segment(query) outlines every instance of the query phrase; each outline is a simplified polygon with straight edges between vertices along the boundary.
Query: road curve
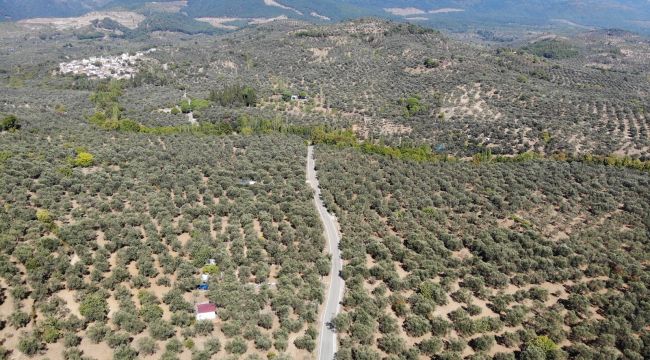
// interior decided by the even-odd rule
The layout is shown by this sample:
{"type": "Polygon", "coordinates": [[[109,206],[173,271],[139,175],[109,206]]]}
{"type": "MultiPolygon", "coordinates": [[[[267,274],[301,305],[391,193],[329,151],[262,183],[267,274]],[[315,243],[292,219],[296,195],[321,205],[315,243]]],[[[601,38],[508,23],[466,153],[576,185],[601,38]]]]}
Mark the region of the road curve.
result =
{"type": "Polygon", "coordinates": [[[332,360],[337,350],[337,336],[331,326],[331,322],[339,311],[344,288],[344,282],[340,275],[342,268],[342,262],[339,249],[340,237],[339,229],[337,219],[328,213],[321,198],[321,192],[315,169],[315,162],[313,156],[313,146],[309,146],[307,160],[307,172],[306,170],[307,181],[314,191],[314,202],[324,227],[324,234],[327,240],[329,249],[332,259],[330,273],[330,283],[323,312],[321,316],[321,327],[319,333],[317,359],[322,360],[332,360]]]}

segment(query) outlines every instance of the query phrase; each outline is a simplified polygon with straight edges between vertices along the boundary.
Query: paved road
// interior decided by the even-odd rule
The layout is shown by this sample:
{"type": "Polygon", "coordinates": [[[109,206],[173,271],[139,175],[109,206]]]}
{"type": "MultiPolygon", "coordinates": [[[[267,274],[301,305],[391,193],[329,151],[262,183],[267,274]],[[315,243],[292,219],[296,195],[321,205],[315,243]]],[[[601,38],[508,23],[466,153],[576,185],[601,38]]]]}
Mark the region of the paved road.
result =
{"type": "Polygon", "coordinates": [[[337,350],[337,337],[335,332],[331,329],[330,324],[332,320],[339,312],[344,288],[344,284],[343,280],[339,275],[342,268],[342,262],[339,249],[340,237],[338,223],[335,217],[328,213],[320,197],[321,192],[315,169],[315,164],[313,156],[313,146],[309,146],[307,160],[307,181],[311,186],[314,191],[314,202],[325,229],[324,234],[327,240],[329,248],[329,252],[332,256],[331,268],[330,270],[331,280],[326,299],[325,307],[321,319],[320,337],[318,343],[318,360],[332,360],[337,350]]]}

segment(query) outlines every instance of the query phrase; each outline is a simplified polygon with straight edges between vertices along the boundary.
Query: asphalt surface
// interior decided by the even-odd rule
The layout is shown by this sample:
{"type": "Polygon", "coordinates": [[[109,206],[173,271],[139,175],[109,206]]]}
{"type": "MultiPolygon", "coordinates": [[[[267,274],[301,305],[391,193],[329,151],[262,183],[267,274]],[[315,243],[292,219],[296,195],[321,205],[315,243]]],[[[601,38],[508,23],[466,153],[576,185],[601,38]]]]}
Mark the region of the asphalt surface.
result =
{"type": "Polygon", "coordinates": [[[313,146],[309,146],[307,160],[307,181],[314,191],[314,202],[324,227],[324,234],[327,240],[329,249],[332,259],[330,271],[331,279],[328,291],[326,297],[326,302],[321,318],[321,327],[319,333],[318,349],[317,358],[320,360],[332,360],[337,350],[337,336],[331,326],[331,322],[339,311],[344,288],[344,282],[340,275],[342,268],[342,262],[339,249],[340,237],[339,228],[337,220],[334,216],[328,213],[321,199],[321,192],[315,169],[315,162],[313,156],[313,146]]]}

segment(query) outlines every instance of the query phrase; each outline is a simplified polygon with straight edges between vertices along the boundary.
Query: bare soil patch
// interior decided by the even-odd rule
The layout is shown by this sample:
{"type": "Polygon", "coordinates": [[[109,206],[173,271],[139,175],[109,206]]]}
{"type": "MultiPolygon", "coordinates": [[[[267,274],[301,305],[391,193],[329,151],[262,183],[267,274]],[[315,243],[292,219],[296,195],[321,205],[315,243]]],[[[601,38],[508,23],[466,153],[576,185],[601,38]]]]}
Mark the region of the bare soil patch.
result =
{"type": "Polygon", "coordinates": [[[109,18],[130,29],[134,29],[146,18],[142,15],[134,12],[120,11],[110,11],[108,12],[93,12],[79,17],[61,18],[37,18],[22,20],[17,23],[21,24],[31,29],[37,29],[40,27],[44,27],[51,26],[59,30],[82,28],[82,27],[90,25],[95,20],[101,20],[105,18],[109,18]]]}

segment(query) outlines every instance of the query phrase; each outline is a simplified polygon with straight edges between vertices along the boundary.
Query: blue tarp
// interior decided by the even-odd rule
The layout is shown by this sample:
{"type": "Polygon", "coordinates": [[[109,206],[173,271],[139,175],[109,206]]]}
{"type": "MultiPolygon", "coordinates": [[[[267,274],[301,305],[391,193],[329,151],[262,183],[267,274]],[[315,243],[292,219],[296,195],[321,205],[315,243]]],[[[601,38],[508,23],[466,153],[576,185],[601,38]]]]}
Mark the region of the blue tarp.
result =
{"type": "Polygon", "coordinates": [[[197,286],[197,289],[200,290],[208,290],[208,284],[201,284],[197,286]]]}

